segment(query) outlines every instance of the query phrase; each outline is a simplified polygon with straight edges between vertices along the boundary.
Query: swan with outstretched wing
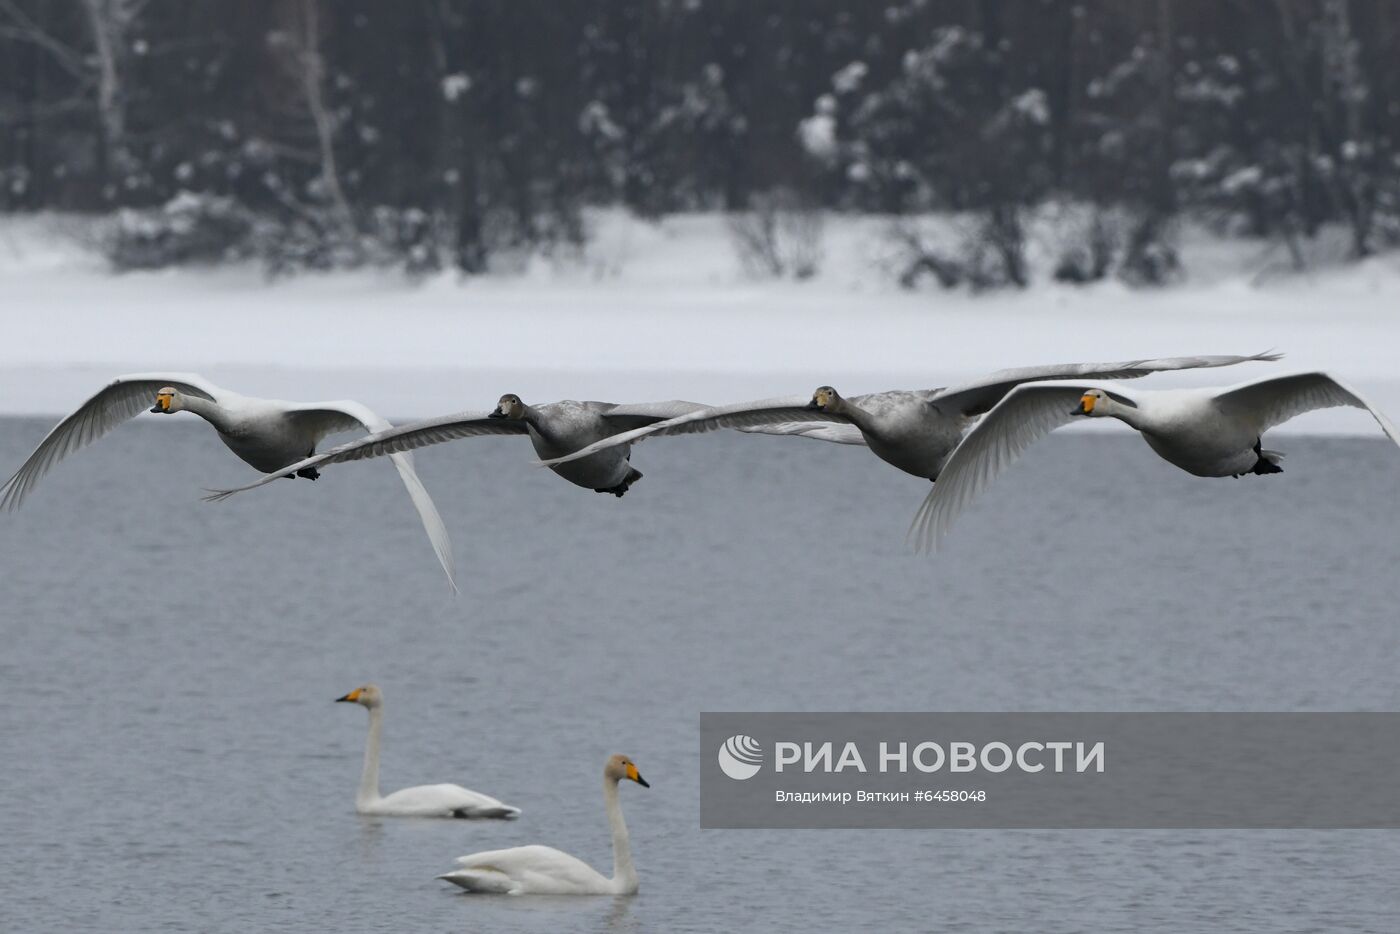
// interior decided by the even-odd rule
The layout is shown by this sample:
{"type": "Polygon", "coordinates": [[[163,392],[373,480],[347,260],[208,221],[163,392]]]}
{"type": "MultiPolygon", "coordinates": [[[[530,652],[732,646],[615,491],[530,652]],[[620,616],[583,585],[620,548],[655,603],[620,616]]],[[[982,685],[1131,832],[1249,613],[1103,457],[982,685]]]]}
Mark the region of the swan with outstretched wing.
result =
{"type": "Polygon", "coordinates": [[[948,462],[937,484],[921,505],[910,528],[910,539],[921,552],[934,547],[948,532],[959,513],[1035,442],[1079,417],[1112,417],[1134,428],[1160,457],[1185,471],[1203,477],[1281,474],[1280,453],[1263,449],[1262,433],[1308,411],[1346,405],[1368,411],[1390,439],[1400,446],[1400,434],[1391,420],[1344,383],[1323,371],[1272,377],[1226,387],[1166,390],[1131,390],[1114,384],[1077,381],[1040,382],[1017,387],[968,433],[948,462]]]}
{"type": "MultiPolygon", "coordinates": [[[[297,476],[316,480],[316,469],[299,465],[329,435],[352,430],[379,432],[392,426],[361,403],[347,400],[312,403],[297,403],[244,396],[217,386],[195,373],[141,373],[118,377],[54,427],[12,477],[0,489],[0,509],[17,509],[33,490],[39,480],[61,460],[83,448],[144,411],[167,415],[185,411],[203,418],[236,456],[272,479],[297,476]]],[[[394,463],[452,588],[456,591],[450,538],[432,500],[416,473],[410,455],[397,454],[394,463]]]]}

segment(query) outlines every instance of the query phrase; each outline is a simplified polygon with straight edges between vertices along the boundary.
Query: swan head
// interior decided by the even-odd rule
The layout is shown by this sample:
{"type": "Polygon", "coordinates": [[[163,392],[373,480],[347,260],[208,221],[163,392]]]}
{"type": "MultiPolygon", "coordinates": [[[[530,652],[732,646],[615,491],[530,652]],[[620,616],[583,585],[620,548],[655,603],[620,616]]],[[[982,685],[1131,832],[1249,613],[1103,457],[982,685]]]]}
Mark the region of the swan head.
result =
{"type": "Polygon", "coordinates": [[[167,386],[157,391],[155,403],[149,411],[153,413],[168,414],[178,411],[183,407],[181,397],[175,388],[167,386]]]}
{"type": "Polygon", "coordinates": [[[374,709],[382,706],[382,694],[377,685],[367,684],[336,699],[336,702],[356,703],[369,709],[374,709]]]}
{"type": "Polygon", "coordinates": [[[1099,417],[1107,414],[1113,402],[1107,393],[1099,389],[1088,389],[1082,396],[1078,406],[1068,414],[1077,416],[1099,417]]]}
{"type": "Polygon", "coordinates": [[[497,408],[488,415],[492,418],[504,418],[519,419],[524,417],[525,409],[524,403],[518,395],[512,394],[506,394],[500,398],[497,408]]]}
{"type": "Polygon", "coordinates": [[[840,400],[840,396],[834,388],[827,384],[816,389],[807,407],[809,409],[825,411],[832,411],[840,400]]]}
{"type": "Polygon", "coordinates": [[[639,773],[636,766],[630,758],[620,754],[615,754],[609,758],[604,771],[605,779],[617,783],[625,779],[636,782],[643,787],[650,788],[649,784],[639,773]]]}

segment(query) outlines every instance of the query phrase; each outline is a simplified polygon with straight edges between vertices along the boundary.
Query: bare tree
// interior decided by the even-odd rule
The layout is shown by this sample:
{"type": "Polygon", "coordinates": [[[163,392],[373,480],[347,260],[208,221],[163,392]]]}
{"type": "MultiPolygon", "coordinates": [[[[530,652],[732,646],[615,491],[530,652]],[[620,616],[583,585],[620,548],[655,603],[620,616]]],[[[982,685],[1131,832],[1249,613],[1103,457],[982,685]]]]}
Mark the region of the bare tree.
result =
{"type": "Polygon", "coordinates": [[[269,39],[269,43],[286,51],[285,62],[299,88],[316,137],[320,187],[331,210],[334,221],[348,240],[355,230],[354,217],[340,180],[335,151],[336,120],[326,103],[324,89],[326,68],[321,49],[321,29],[319,0],[294,0],[293,30],[274,33],[269,39]]]}
{"type": "Polygon", "coordinates": [[[96,81],[96,103],[100,144],[98,153],[99,171],[109,198],[116,194],[112,186],[134,166],[127,139],[127,100],[125,76],[130,55],[132,29],[148,0],[82,0],[82,5],[92,37],[94,49],[93,64],[96,81]]]}
{"type": "Polygon", "coordinates": [[[81,0],[81,9],[93,44],[91,54],[60,41],[42,28],[12,0],[0,0],[0,11],[5,17],[0,23],[0,36],[29,43],[45,50],[59,66],[76,80],[81,94],[93,93],[97,131],[97,175],[105,197],[109,200],[120,195],[120,188],[115,184],[133,168],[134,162],[128,144],[126,120],[127,103],[126,74],[134,28],[149,0],[81,0]]]}
{"type": "Polygon", "coordinates": [[[1323,78],[1330,109],[1341,112],[1331,120],[1334,155],[1339,183],[1338,197],[1352,229],[1352,252],[1357,259],[1371,253],[1370,239],[1375,205],[1375,187],[1368,171],[1371,144],[1362,125],[1362,109],[1368,95],[1368,89],[1360,68],[1358,40],[1352,31],[1349,0],[1324,0],[1320,25],[1322,38],[1323,78]]]}

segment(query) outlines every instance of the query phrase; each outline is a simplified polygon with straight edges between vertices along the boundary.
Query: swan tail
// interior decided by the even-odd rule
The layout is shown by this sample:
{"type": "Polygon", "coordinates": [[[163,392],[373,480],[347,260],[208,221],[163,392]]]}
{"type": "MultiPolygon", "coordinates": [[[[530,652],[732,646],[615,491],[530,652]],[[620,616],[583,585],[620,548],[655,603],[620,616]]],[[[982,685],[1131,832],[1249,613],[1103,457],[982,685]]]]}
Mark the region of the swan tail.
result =
{"type": "Polygon", "coordinates": [[[499,806],[479,807],[464,807],[455,809],[452,813],[453,818],[464,819],[493,819],[514,820],[522,814],[521,810],[512,806],[503,805],[499,806]]]}
{"type": "Polygon", "coordinates": [[[502,873],[487,869],[461,869],[439,875],[438,879],[450,882],[469,892],[509,894],[514,890],[514,884],[510,878],[502,873]]]}

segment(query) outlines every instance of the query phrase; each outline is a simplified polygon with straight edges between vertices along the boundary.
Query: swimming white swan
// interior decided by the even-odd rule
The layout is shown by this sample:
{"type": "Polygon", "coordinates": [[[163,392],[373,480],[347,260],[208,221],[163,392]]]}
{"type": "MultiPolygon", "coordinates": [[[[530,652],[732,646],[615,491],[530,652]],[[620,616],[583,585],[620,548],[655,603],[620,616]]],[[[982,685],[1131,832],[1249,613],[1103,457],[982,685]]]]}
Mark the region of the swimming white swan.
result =
{"type": "MultiPolygon", "coordinates": [[[[465,412],[406,424],[368,435],[293,464],[289,469],[313,469],[337,463],[389,455],[461,438],[485,435],[528,435],[539,458],[559,457],[616,434],[705,408],[697,403],[678,401],[623,405],[609,403],[564,401],[529,407],[515,394],[502,395],[496,408],[489,412],[465,412]]],[[[643,475],[629,464],[630,449],[624,444],[554,469],[557,474],[570,482],[595,491],[620,497],[643,475]]],[[[263,485],[269,477],[234,489],[215,491],[205,499],[215,501],[263,485]]]]}
{"type": "Polygon", "coordinates": [[[1353,390],[1324,372],[1309,372],[1268,378],[1221,388],[1128,391],[1117,386],[1071,381],[1043,382],[1017,387],[972,430],[950,458],[933,491],[925,498],[911,526],[910,536],[919,550],[927,550],[945,536],[959,512],[1034,442],[1078,416],[1116,418],[1139,431],[1149,446],[1166,461],[1196,476],[1217,477],[1280,473],[1279,453],[1262,449],[1262,432],[1311,410],[1347,405],[1369,411],[1389,438],[1400,446],[1400,434],[1393,423],[1353,390]]]}
{"type": "Polygon", "coordinates": [[[471,892],[519,895],[633,895],[639,890],[639,881],[632,859],[628,834],[618,798],[618,783],[625,778],[650,788],[631,760],[624,755],[612,755],[607,762],[604,771],[604,798],[613,842],[614,870],[612,878],[606,877],[581,860],[552,847],[533,845],[477,853],[461,857],[456,862],[461,868],[438,876],[471,892]]]}
{"type": "Polygon", "coordinates": [[[484,818],[515,819],[522,811],[487,795],[452,784],[425,785],[402,789],[384,797],[379,793],[379,763],[382,732],[382,692],[376,685],[368,684],[337,698],[337,702],[357,703],[369,710],[369,730],[362,774],[356,797],[356,812],[366,815],[479,819],[484,818]]]}
{"type": "MultiPolygon", "coordinates": [[[[315,469],[293,464],[308,456],[327,435],[355,429],[374,433],[392,426],[358,401],[296,403],[248,397],[223,389],[194,373],[148,373],[120,376],[53,428],[19,469],[0,490],[0,508],[17,509],[41,477],[63,458],[90,444],[144,410],[166,415],[189,410],[209,423],[226,446],[243,461],[274,478],[301,476],[315,481],[319,474],[315,469]]],[[[393,460],[452,588],[456,590],[450,539],[432,500],[416,474],[410,455],[396,455],[393,460]]]]}
{"type": "Polygon", "coordinates": [[[790,396],[705,409],[615,435],[561,457],[542,458],[542,464],[556,469],[579,458],[591,457],[613,446],[638,442],[649,436],[704,432],[726,427],[751,432],[796,435],[847,444],[866,444],[875,455],[903,471],[933,481],[975,417],[989,410],[1012,389],[1025,382],[1076,377],[1116,379],[1134,378],[1161,371],[1227,366],[1250,361],[1279,360],[1279,355],[1267,353],[1248,356],[1204,356],[1118,362],[1056,365],[1002,370],[974,382],[943,389],[882,392],[843,398],[830,386],[819,387],[810,397],[790,396]]]}

